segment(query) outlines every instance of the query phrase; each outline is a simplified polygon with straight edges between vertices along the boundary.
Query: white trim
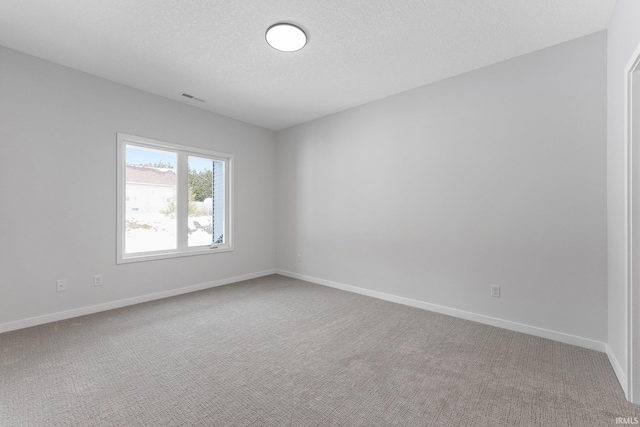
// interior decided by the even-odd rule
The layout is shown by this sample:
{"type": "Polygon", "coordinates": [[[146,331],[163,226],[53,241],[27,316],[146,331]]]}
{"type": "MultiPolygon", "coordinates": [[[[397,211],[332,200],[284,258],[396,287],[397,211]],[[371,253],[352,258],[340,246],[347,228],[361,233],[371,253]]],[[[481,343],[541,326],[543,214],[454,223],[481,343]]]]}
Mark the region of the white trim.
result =
{"type": "Polygon", "coordinates": [[[133,254],[129,255],[125,258],[118,260],[117,264],[123,264],[148,261],[184,257],[198,255],[205,255],[215,253],[230,252],[234,251],[233,247],[222,246],[220,247],[215,246],[205,247],[198,246],[198,247],[185,248],[183,251],[172,250],[164,251],[157,251],[153,253],[146,252],[138,254],[133,254]]]}
{"type": "Polygon", "coordinates": [[[638,287],[634,282],[633,258],[634,258],[633,226],[640,218],[633,219],[637,215],[633,209],[633,194],[637,191],[634,187],[634,157],[632,130],[632,81],[632,77],[640,62],[640,45],[639,43],[624,69],[624,107],[625,189],[625,262],[626,305],[625,303],[627,327],[626,340],[627,361],[626,372],[626,382],[623,386],[630,402],[640,404],[640,396],[636,396],[634,382],[640,382],[640,377],[637,381],[633,381],[640,373],[640,367],[634,367],[634,346],[640,345],[639,331],[633,329],[634,319],[640,316],[640,313],[635,313],[634,306],[634,288],[638,287]]]}
{"type": "Polygon", "coordinates": [[[2,333],[25,328],[48,323],[109,310],[179,295],[225,285],[238,282],[275,274],[277,270],[264,270],[264,271],[247,274],[181,288],[173,289],[156,293],[138,296],[80,308],[9,322],[0,324],[0,333],[2,333]]]}
{"type": "Polygon", "coordinates": [[[452,316],[489,325],[565,343],[598,351],[605,352],[606,344],[602,342],[546,329],[474,313],[439,305],[358,287],[304,275],[283,270],[275,270],[277,274],[347,291],[405,305],[452,316]]]}
{"type": "MultiPolygon", "coordinates": [[[[175,213],[176,225],[176,252],[180,253],[185,252],[188,246],[188,205],[189,201],[188,188],[188,154],[183,151],[175,151],[177,167],[176,182],[176,209],[175,213]]],[[[126,255],[123,251],[121,260],[129,259],[130,255],[126,255]]],[[[119,202],[123,200],[126,193],[126,189],[124,194],[118,197],[119,202]]],[[[124,166],[126,169],[126,162],[124,166]]]]}
{"type": "Polygon", "coordinates": [[[618,380],[628,400],[627,378],[622,368],[622,366],[613,352],[610,346],[606,343],[605,351],[606,355],[607,355],[611,365],[618,380]]]}

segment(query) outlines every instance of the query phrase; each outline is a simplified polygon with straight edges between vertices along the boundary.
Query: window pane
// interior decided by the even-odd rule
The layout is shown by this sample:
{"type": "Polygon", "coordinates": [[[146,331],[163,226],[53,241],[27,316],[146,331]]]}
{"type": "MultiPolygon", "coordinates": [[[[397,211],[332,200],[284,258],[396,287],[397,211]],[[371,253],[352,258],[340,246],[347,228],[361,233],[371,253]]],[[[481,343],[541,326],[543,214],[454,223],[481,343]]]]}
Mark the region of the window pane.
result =
{"type": "Polygon", "coordinates": [[[129,254],[134,253],[176,249],[177,245],[176,231],[177,227],[176,212],[176,171],[177,157],[175,153],[126,145],[125,228],[125,253],[129,254]]]}
{"type": "Polygon", "coordinates": [[[225,183],[224,162],[200,157],[188,156],[188,178],[189,196],[188,219],[188,247],[225,243],[224,228],[224,215],[225,211],[224,200],[225,183]]]}

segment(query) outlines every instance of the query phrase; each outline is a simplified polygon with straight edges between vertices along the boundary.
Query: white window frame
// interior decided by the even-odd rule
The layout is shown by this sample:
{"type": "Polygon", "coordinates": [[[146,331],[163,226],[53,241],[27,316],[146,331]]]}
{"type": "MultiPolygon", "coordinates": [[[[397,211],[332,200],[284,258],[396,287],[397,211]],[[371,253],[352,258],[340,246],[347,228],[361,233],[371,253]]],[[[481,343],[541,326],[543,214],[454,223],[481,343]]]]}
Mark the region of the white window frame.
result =
{"type": "Polygon", "coordinates": [[[233,251],[233,155],[229,154],[146,138],[117,132],[117,264],[208,254],[233,251]],[[126,205],[125,201],[126,193],[126,149],[127,145],[173,152],[177,154],[176,212],[177,228],[177,249],[134,253],[130,254],[125,254],[125,231],[126,205]],[[188,203],[188,158],[190,156],[204,157],[225,162],[225,214],[224,229],[225,243],[212,245],[189,247],[187,243],[188,203]]]}

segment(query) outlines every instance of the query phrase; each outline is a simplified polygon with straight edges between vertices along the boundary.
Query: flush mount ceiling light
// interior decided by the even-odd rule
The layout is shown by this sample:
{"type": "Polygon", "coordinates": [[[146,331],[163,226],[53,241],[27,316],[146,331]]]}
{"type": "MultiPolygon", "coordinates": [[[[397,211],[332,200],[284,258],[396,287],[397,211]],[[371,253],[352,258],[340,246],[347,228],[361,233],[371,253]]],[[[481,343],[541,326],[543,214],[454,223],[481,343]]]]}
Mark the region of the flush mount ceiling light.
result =
{"type": "Polygon", "coordinates": [[[292,52],[300,50],[306,45],[307,39],[306,33],[298,26],[288,23],[278,23],[268,28],[266,32],[266,40],[270,46],[277,50],[285,52],[292,52]]]}

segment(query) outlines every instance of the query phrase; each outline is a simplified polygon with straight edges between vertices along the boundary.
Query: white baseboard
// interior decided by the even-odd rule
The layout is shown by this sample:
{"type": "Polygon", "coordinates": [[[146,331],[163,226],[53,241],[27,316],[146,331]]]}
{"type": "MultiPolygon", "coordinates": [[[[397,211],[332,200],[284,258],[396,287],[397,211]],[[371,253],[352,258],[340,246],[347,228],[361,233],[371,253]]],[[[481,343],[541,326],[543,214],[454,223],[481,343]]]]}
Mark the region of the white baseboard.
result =
{"type": "Polygon", "coordinates": [[[277,274],[343,290],[422,309],[502,328],[531,335],[602,352],[606,352],[606,344],[598,341],[528,325],[443,306],[403,297],[349,285],[339,283],[291,272],[283,270],[275,270],[277,274]]]}
{"type": "Polygon", "coordinates": [[[176,289],[119,300],[70,310],[43,315],[0,324],[0,333],[11,331],[34,326],[81,316],[109,310],[160,299],[211,288],[265,276],[275,274],[277,270],[266,270],[263,271],[214,281],[176,289]]]}
{"type": "Polygon", "coordinates": [[[627,399],[629,398],[628,393],[628,387],[627,378],[625,373],[622,367],[617,358],[608,344],[607,343],[605,352],[606,353],[618,380],[624,392],[627,399]]]}
{"type": "Polygon", "coordinates": [[[626,393],[626,377],[617,360],[606,344],[598,341],[501,319],[465,311],[399,296],[376,291],[282,270],[273,269],[204,283],[191,286],[94,305],[0,324],[0,333],[67,319],[113,309],[197,291],[269,275],[277,274],[376,298],[452,316],[485,324],[524,333],[582,347],[604,352],[608,355],[616,374],[626,393]]]}

